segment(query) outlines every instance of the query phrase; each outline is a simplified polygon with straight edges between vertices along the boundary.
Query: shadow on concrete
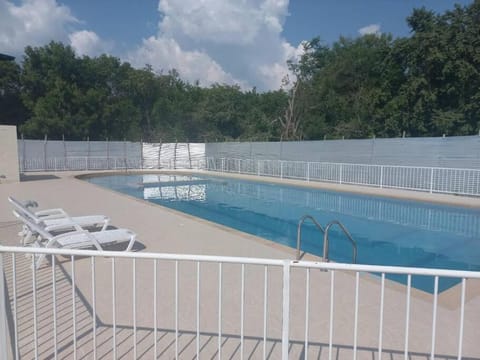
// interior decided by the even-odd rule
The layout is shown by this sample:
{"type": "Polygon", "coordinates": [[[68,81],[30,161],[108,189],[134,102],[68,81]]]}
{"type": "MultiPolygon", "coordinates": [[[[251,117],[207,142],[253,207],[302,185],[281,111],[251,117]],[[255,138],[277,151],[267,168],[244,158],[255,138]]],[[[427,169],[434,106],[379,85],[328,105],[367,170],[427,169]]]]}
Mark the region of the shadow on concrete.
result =
{"type": "Polygon", "coordinates": [[[45,174],[39,175],[35,175],[27,174],[29,175],[24,174],[20,174],[20,180],[21,182],[34,181],[47,180],[58,179],[60,178],[54,175],[45,174]]]}

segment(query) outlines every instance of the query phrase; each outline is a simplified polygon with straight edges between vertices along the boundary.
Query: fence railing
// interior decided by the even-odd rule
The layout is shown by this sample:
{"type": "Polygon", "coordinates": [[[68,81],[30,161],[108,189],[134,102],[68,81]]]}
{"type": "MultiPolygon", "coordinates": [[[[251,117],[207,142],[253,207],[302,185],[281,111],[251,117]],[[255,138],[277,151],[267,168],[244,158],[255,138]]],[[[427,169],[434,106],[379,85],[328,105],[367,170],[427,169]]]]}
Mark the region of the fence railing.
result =
{"type": "Polygon", "coordinates": [[[465,169],[379,165],[340,163],[269,160],[221,158],[208,157],[206,163],[206,169],[214,171],[270,176],[288,179],[299,179],[309,181],[318,181],[371,186],[383,188],[394,188],[430,192],[480,196],[480,170],[472,169],[465,169]]]}
{"type": "Polygon", "coordinates": [[[137,158],[111,157],[104,157],[81,156],[77,157],[70,157],[38,158],[20,159],[20,172],[39,171],[65,171],[69,170],[73,171],[80,170],[106,170],[110,169],[114,170],[119,169],[139,169],[142,167],[142,163],[141,159],[137,158]]]}
{"type": "MultiPolygon", "coordinates": [[[[355,358],[359,355],[374,358],[413,355],[434,358],[459,358],[480,355],[478,317],[480,306],[479,300],[466,295],[480,284],[480,272],[326,263],[269,259],[108,251],[43,249],[0,246],[4,275],[0,279],[0,290],[7,291],[0,298],[8,300],[0,312],[0,320],[8,319],[11,358],[75,358],[79,356],[96,359],[105,356],[188,358],[204,356],[210,358],[301,358],[316,357],[355,358]],[[459,285],[449,295],[449,305],[445,307],[437,285],[444,278],[459,278],[459,285]],[[416,276],[432,276],[434,294],[420,293],[411,286],[416,276]],[[37,270],[32,266],[34,256],[39,254],[53,255],[51,264],[37,270]],[[406,277],[406,286],[394,287],[388,277],[393,275],[406,277]],[[371,330],[360,332],[362,326],[371,330]]],[[[0,334],[4,342],[8,334],[0,334]]]]}

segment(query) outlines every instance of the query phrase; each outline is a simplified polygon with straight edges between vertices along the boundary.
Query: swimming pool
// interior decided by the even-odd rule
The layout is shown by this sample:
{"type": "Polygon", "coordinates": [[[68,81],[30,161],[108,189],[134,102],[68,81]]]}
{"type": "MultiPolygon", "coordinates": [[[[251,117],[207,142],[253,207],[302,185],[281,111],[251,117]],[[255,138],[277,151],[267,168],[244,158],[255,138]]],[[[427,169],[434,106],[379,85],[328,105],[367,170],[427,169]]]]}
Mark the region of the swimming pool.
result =
{"type": "MultiPolygon", "coordinates": [[[[332,220],[339,220],[345,225],[357,243],[358,249],[357,263],[363,264],[454,269],[480,271],[480,210],[446,206],[361,195],[328,191],[270,183],[257,182],[218,177],[158,174],[152,175],[116,175],[87,178],[89,182],[211,221],[295,248],[296,244],[298,220],[305,214],[311,215],[324,226],[332,220]]],[[[352,246],[338,229],[332,228],[330,235],[330,251],[329,256],[332,261],[350,263],[352,259],[352,246]]],[[[319,256],[323,255],[323,237],[313,225],[306,222],[302,232],[302,250],[319,256]]],[[[434,284],[431,277],[414,276],[411,286],[432,293],[434,284]]],[[[458,283],[457,279],[440,278],[439,291],[443,291],[458,283]]],[[[399,275],[387,276],[398,282],[406,283],[406,277],[399,275]]]]}

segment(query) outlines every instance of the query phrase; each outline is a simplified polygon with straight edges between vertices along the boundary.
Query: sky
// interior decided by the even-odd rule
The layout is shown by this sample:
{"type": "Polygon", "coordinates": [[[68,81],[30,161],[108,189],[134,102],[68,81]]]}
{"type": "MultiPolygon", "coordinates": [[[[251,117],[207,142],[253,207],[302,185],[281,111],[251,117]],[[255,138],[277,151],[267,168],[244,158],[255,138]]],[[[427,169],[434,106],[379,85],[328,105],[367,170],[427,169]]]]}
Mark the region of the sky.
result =
{"type": "Polygon", "coordinates": [[[246,0],[15,0],[0,0],[0,52],[16,56],[20,62],[25,46],[43,46],[53,40],[71,45],[78,55],[96,56],[105,53],[129,62],[135,67],[141,68],[149,63],[158,74],[175,68],[183,79],[191,82],[198,81],[203,86],[209,86],[215,83],[236,84],[243,89],[256,88],[261,91],[277,89],[281,86],[283,78],[288,75],[287,60],[299,58],[302,52],[302,41],[307,41],[318,35],[327,46],[343,35],[352,38],[367,34],[391,33],[394,37],[410,35],[406,20],[414,8],[423,7],[441,13],[448,9],[453,9],[455,2],[466,6],[474,0],[246,0]]]}

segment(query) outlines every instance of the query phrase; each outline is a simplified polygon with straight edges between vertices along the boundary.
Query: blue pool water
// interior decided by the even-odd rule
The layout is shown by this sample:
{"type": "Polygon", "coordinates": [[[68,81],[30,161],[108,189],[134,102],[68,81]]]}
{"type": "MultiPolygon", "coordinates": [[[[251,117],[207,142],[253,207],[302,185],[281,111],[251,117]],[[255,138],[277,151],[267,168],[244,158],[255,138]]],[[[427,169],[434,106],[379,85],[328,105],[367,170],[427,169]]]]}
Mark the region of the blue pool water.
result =
{"type": "MultiPolygon", "coordinates": [[[[205,176],[153,175],[114,175],[88,178],[88,181],[135,197],[143,199],[295,248],[298,222],[303,215],[310,214],[323,225],[334,219],[343,222],[359,246],[357,263],[364,264],[453,269],[480,271],[480,210],[470,209],[360,195],[350,194],[274,184],[205,176]]],[[[330,236],[330,257],[331,261],[351,263],[352,259],[352,247],[343,234],[333,227],[330,236]]],[[[323,249],[323,237],[312,224],[305,223],[302,233],[302,250],[321,256],[323,249]]],[[[433,292],[433,277],[414,276],[411,285],[424,291],[433,292]]],[[[440,278],[439,291],[443,291],[458,283],[459,279],[440,278]]],[[[386,276],[393,280],[406,283],[406,276],[386,276]]]]}

